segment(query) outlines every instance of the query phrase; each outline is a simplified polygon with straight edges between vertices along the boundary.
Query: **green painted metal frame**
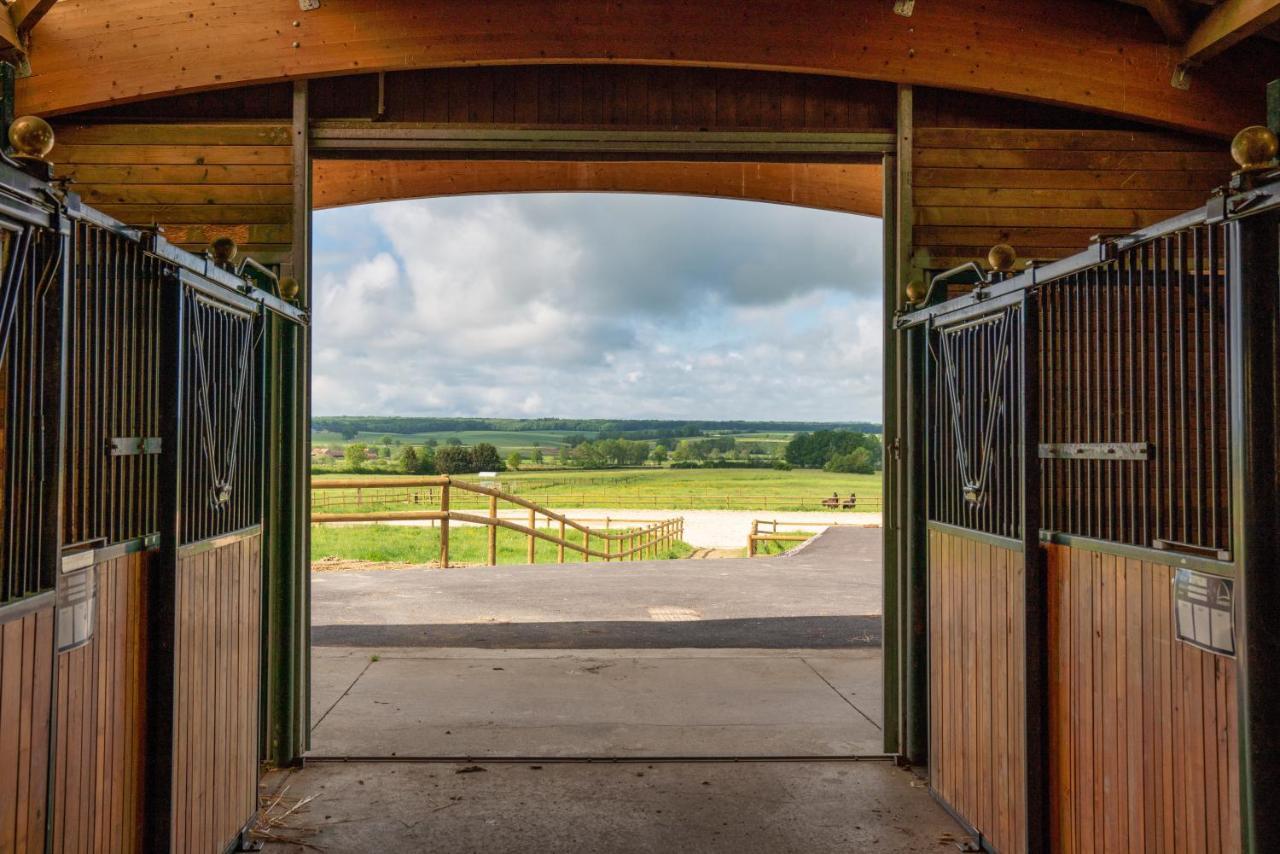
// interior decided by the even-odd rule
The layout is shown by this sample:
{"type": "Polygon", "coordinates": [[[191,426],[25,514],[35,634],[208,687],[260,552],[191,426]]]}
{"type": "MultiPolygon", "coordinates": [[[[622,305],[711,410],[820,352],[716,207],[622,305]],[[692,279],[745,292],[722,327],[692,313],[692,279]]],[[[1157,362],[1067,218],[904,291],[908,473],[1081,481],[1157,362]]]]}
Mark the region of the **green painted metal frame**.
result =
{"type": "MultiPolygon", "coordinates": [[[[264,586],[261,755],[266,763],[282,767],[300,764],[310,742],[310,583],[309,560],[310,475],[309,458],[310,385],[310,329],[305,317],[297,323],[273,315],[268,318],[264,352],[263,421],[269,440],[263,456],[265,493],[263,535],[264,586]]],[[[293,212],[294,244],[286,274],[294,276],[300,285],[298,303],[304,311],[310,306],[310,278],[311,155],[309,150],[308,85],[304,80],[294,84],[292,130],[294,185],[293,212]]]]}

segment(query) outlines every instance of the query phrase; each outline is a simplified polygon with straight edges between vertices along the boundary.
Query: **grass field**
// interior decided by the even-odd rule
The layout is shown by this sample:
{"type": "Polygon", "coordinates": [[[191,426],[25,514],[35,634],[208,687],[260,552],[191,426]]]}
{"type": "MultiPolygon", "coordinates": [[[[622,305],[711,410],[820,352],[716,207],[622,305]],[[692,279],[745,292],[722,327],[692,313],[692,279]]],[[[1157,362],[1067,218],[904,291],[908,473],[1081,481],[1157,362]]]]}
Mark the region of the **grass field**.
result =
{"type": "MultiPolygon", "coordinates": [[[[440,533],[437,527],[369,524],[336,526],[313,525],[311,531],[311,556],[313,561],[328,558],[402,564],[433,564],[439,561],[440,533]]],[[[452,526],[450,530],[450,565],[487,564],[487,528],[476,526],[452,526]]],[[[527,564],[527,537],[518,532],[501,529],[497,530],[497,563],[502,564],[527,564]]],[[[556,543],[540,540],[536,544],[537,563],[555,563],[558,555],[556,543]]],[[[693,549],[685,543],[678,542],[659,559],[674,559],[688,556],[693,549]]],[[[566,562],[581,562],[581,557],[566,549],[566,562]]],[[[558,535],[558,529],[541,529],[549,535],[558,535]]],[[[568,538],[577,541],[581,535],[576,533],[568,538]]]]}
{"type": "MultiPolygon", "coordinates": [[[[562,508],[789,510],[822,509],[821,502],[836,492],[843,498],[856,494],[859,510],[878,512],[881,508],[882,474],[864,475],[828,473],[819,470],[727,469],[670,469],[648,468],[593,471],[504,472],[499,479],[501,489],[544,506],[562,508]]],[[[405,477],[378,476],[385,488],[362,490],[358,502],[354,490],[316,490],[313,495],[316,512],[344,512],[398,509],[417,506],[427,510],[439,504],[438,489],[395,487],[405,477]]],[[[487,507],[487,498],[455,490],[450,496],[453,509],[487,507]]],[[[312,479],[318,483],[332,476],[317,473],[312,479]]]]}

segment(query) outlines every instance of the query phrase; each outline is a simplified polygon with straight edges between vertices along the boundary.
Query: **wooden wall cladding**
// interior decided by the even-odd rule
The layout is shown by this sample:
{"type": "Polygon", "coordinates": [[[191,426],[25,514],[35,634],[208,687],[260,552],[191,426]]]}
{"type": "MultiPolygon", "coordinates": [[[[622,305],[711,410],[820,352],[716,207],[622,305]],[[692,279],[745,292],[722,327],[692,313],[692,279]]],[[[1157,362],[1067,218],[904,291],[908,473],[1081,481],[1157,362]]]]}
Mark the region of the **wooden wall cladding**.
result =
{"type": "Polygon", "coordinates": [[[1047,548],[1050,597],[1050,714],[1053,835],[1061,852],[1235,852],[1240,850],[1236,682],[1236,663],[1173,640],[1170,566],[1051,544],[1047,548]]]}
{"type": "Polygon", "coordinates": [[[259,684],[261,590],[260,535],[179,559],[176,582],[175,668],[172,851],[196,854],[223,850],[252,816],[257,808],[258,756],[258,692],[252,688],[259,684]]]}
{"type": "Polygon", "coordinates": [[[1025,800],[1026,767],[1023,737],[1024,693],[1023,554],[978,540],[933,530],[929,531],[930,783],[936,794],[1003,854],[1025,852],[1026,817],[1025,800]]]}
{"type": "Polygon", "coordinates": [[[136,552],[96,565],[96,625],[91,641],[57,656],[57,732],[52,850],[60,852],[127,852],[143,850],[144,737],[146,701],[146,581],[154,552],[136,552]]]}
{"type": "Polygon", "coordinates": [[[55,128],[57,142],[50,156],[56,166],[56,175],[74,180],[72,187],[86,203],[132,226],[160,225],[169,241],[199,254],[215,236],[228,235],[237,241],[241,251],[267,263],[283,260],[292,242],[291,206],[293,169],[290,126],[276,122],[205,123],[126,123],[58,124],[55,128]]]}
{"type": "Polygon", "coordinates": [[[883,212],[883,169],[877,164],[685,162],[442,161],[370,160],[316,160],[313,169],[313,201],[316,209],[386,200],[462,194],[557,191],[650,192],[757,200],[878,216],[883,212]]]}
{"type": "Polygon", "coordinates": [[[1150,131],[916,127],[913,157],[914,243],[918,262],[926,269],[944,270],[970,260],[985,259],[989,247],[998,242],[1012,243],[1022,259],[1053,260],[1085,249],[1093,235],[1126,233],[1204,204],[1211,189],[1225,182],[1234,166],[1221,142],[1150,131]]]}
{"type": "MultiPolygon", "coordinates": [[[[37,609],[0,623],[0,852],[40,852],[45,850],[46,804],[49,752],[54,610],[51,601],[48,607],[37,609]]],[[[6,619],[0,610],[0,620],[6,619]]]]}
{"type": "Polygon", "coordinates": [[[378,76],[373,74],[315,79],[311,85],[311,111],[314,118],[381,118],[387,121],[612,128],[817,131],[887,129],[895,126],[895,86],[885,83],[840,77],[710,68],[600,65],[548,65],[456,68],[386,73],[384,80],[383,114],[379,115],[378,76]]]}

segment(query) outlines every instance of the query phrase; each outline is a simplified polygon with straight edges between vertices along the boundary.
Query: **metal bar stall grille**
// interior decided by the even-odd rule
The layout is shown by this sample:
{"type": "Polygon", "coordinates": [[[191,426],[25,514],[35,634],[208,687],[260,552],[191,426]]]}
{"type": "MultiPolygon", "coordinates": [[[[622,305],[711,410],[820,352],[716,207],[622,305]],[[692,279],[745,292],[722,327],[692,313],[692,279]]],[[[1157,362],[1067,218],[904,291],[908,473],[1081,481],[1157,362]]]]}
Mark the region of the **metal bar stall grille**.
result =
{"type": "Polygon", "coordinates": [[[1033,295],[1039,302],[1042,350],[1040,449],[1045,528],[1050,531],[1127,544],[1230,559],[1230,512],[1228,497],[1228,351],[1225,225],[1200,222],[1115,251],[1110,259],[1041,284],[1033,295]]]}
{"type": "Polygon", "coordinates": [[[180,457],[182,471],[181,542],[185,544],[217,537],[261,523],[260,478],[261,439],[258,427],[261,317],[256,313],[213,298],[184,286],[183,366],[185,395],[182,401],[183,437],[180,457]]]}
{"type": "Polygon", "coordinates": [[[71,322],[67,356],[67,433],[64,449],[65,471],[63,537],[64,547],[108,545],[153,535],[158,529],[157,501],[159,442],[159,365],[161,262],[131,237],[79,218],[72,223],[70,283],[67,308],[71,322]]]}
{"type": "Polygon", "coordinates": [[[934,327],[930,338],[927,387],[933,416],[928,434],[929,520],[1008,538],[1021,536],[1020,505],[1021,442],[1017,415],[1021,411],[1019,382],[1023,353],[1022,311],[1011,305],[987,315],[949,326],[934,327]]]}
{"type": "Polygon", "coordinates": [[[4,570],[0,574],[0,605],[53,588],[57,570],[52,538],[45,536],[57,513],[50,501],[56,495],[57,381],[61,330],[60,291],[63,244],[56,231],[0,223],[4,263],[3,290],[0,294],[0,412],[0,456],[3,460],[2,529],[0,544],[4,570]]]}

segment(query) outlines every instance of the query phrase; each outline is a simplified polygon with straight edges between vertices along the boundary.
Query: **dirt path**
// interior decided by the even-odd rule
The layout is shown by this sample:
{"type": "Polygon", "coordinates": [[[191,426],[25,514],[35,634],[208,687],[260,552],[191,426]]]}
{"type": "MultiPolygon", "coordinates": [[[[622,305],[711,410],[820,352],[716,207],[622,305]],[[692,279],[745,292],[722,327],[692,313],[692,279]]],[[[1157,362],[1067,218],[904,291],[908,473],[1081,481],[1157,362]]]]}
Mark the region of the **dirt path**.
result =
{"type": "MultiPolygon", "coordinates": [[[[734,550],[745,549],[753,520],[778,521],[781,529],[786,529],[786,523],[811,522],[868,527],[880,527],[882,516],[878,513],[792,511],[788,512],[763,511],[563,508],[551,507],[553,511],[590,525],[603,527],[607,519],[614,528],[638,522],[658,521],[682,516],[685,521],[685,541],[697,549],[734,550]]],[[[518,513],[500,511],[499,516],[524,523],[528,518],[523,510],[518,513]]],[[[386,523],[408,525],[426,525],[435,523],[410,521],[386,523]]],[[[816,533],[821,527],[805,528],[816,533]]],[[[454,521],[453,525],[467,524],[454,521]]]]}

